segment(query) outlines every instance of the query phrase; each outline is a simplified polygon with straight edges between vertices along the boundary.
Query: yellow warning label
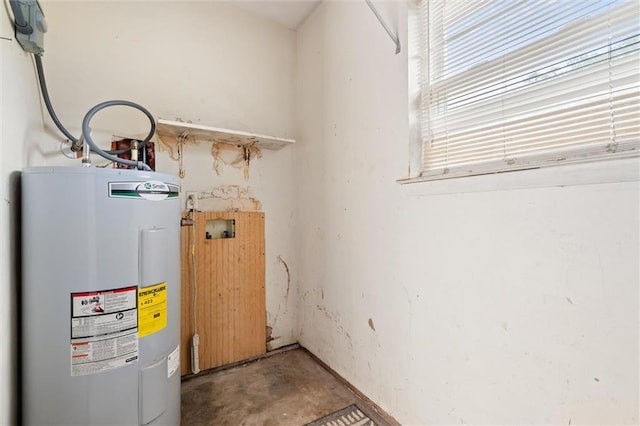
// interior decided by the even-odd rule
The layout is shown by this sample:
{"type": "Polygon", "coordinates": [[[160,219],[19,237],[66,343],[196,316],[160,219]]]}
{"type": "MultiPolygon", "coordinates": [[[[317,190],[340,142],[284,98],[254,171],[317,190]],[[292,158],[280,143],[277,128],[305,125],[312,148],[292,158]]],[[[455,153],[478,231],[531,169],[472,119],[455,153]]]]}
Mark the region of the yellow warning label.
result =
{"type": "Polygon", "coordinates": [[[167,326],[167,282],[158,284],[138,289],[138,317],[139,337],[141,338],[154,333],[163,329],[167,326]]]}

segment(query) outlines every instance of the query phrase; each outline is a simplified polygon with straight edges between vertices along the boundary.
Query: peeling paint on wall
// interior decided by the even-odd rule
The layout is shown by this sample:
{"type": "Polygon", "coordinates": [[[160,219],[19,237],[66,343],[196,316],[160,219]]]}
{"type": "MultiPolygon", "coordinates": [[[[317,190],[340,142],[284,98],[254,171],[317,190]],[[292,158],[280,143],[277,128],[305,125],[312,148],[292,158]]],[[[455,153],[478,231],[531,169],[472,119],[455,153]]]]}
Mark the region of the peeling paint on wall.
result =
{"type": "Polygon", "coordinates": [[[209,211],[261,211],[262,207],[261,202],[252,195],[250,188],[237,185],[219,185],[208,191],[199,191],[197,196],[200,210],[209,211]]]}
{"type": "Polygon", "coordinates": [[[166,137],[163,139],[158,136],[157,138],[158,142],[158,152],[167,152],[171,160],[179,162],[179,170],[178,174],[180,178],[184,178],[186,174],[184,163],[184,146],[187,142],[195,145],[199,144],[197,140],[190,140],[185,137],[178,137],[174,138],[166,137]]]}
{"type": "Polygon", "coordinates": [[[214,143],[212,146],[211,152],[214,159],[214,163],[213,167],[217,175],[220,175],[222,170],[222,165],[228,165],[238,169],[242,168],[243,170],[245,180],[248,180],[249,176],[249,168],[251,160],[255,158],[261,158],[261,151],[259,148],[252,145],[248,146],[242,146],[225,143],[214,143]]]}
{"type": "Polygon", "coordinates": [[[172,138],[170,142],[168,137],[163,138],[157,137],[157,141],[159,146],[159,152],[167,152],[170,158],[174,161],[180,161],[177,153],[177,148],[178,144],[180,138],[172,138]]]}
{"type": "Polygon", "coordinates": [[[275,341],[276,341],[280,338],[279,336],[273,337],[273,327],[267,325],[266,330],[266,343],[267,351],[272,351],[275,347],[275,341]]]}
{"type": "MultiPolygon", "coordinates": [[[[239,145],[222,142],[212,143],[211,153],[214,160],[213,164],[213,168],[218,176],[222,174],[224,164],[238,169],[243,169],[244,178],[248,181],[250,163],[254,159],[263,157],[260,148],[253,145],[239,145]]],[[[159,146],[159,151],[167,151],[170,158],[180,163],[180,178],[184,177],[185,173],[183,165],[183,152],[185,144],[190,144],[199,145],[198,139],[179,137],[163,136],[163,138],[157,137],[159,146]]]]}

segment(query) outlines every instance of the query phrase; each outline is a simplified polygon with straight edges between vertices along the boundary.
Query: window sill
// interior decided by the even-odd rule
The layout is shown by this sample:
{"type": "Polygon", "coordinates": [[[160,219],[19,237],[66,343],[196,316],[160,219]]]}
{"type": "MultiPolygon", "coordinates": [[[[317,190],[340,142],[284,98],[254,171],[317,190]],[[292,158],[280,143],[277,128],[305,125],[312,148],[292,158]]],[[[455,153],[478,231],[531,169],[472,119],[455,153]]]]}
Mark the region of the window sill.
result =
{"type": "Polygon", "coordinates": [[[630,182],[640,181],[640,158],[634,158],[620,159],[587,163],[572,164],[534,169],[435,180],[416,177],[397,179],[398,183],[407,187],[408,194],[415,196],[460,193],[500,191],[548,187],[558,187],[574,185],[587,185],[607,183],[630,182]]]}

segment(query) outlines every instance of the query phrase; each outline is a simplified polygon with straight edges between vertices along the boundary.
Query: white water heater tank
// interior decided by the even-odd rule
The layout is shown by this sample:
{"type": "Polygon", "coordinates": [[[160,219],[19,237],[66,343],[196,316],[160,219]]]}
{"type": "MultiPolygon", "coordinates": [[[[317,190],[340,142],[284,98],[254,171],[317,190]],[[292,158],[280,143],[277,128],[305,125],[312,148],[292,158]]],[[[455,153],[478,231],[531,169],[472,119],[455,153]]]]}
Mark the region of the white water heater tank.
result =
{"type": "Polygon", "coordinates": [[[41,167],[24,169],[22,176],[22,234],[23,264],[21,297],[22,425],[178,425],[180,421],[180,379],[179,364],[180,310],[179,236],[180,222],[179,182],[176,177],[145,171],[75,167],[41,167]]]}

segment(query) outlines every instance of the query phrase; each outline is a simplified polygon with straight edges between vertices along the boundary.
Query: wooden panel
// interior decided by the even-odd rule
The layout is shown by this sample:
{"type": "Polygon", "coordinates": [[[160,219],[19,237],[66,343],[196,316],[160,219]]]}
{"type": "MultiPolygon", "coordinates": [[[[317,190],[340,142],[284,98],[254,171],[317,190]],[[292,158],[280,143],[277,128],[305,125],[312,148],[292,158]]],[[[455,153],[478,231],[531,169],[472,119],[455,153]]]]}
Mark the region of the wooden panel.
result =
{"type": "Polygon", "coordinates": [[[194,292],[192,259],[191,254],[194,228],[190,226],[182,228],[181,242],[182,274],[182,300],[181,371],[182,375],[191,373],[191,339],[194,333],[194,298],[196,311],[197,331],[200,337],[199,362],[201,371],[266,353],[265,265],[264,254],[264,212],[196,212],[195,217],[195,241],[196,287],[194,292]],[[235,220],[235,238],[205,239],[206,221],[214,219],[235,220]]]}

